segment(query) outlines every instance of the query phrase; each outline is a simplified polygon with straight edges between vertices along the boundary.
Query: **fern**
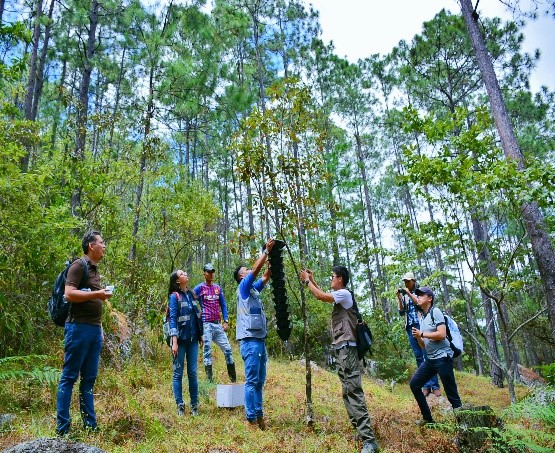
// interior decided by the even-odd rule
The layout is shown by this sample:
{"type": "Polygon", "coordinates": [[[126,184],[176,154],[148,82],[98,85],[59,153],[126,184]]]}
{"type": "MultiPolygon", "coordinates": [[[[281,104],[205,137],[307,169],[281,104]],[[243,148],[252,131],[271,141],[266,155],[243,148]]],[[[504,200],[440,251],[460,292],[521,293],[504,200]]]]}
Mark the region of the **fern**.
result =
{"type": "Polygon", "coordinates": [[[43,367],[38,367],[37,363],[45,360],[49,357],[45,355],[29,355],[25,356],[17,356],[0,358],[0,382],[6,381],[12,379],[17,379],[28,378],[40,384],[47,384],[50,386],[54,385],[58,380],[60,375],[60,371],[49,366],[43,367]]]}

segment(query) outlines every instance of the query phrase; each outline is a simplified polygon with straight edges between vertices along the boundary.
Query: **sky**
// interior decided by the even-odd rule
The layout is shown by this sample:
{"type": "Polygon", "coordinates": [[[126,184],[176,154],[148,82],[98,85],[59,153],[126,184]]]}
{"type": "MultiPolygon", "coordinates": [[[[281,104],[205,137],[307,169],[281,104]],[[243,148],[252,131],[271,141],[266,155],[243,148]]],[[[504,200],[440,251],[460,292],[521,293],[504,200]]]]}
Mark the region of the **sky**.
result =
{"type": "MultiPolygon", "coordinates": [[[[322,30],[322,39],[326,42],[333,41],[338,56],[345,57],[351,62],[356,62],[360,58],[364,58],[376,53],[387,54],[403,39],[410,42],[415,35],[421,32],[423,22],[431,19],[443,8],[454,13],[460,13],[460,7],[457,0],[305,0],[306,5],[312,4],[320,13],[320,22],[322,30]]],[[[531,77],[531,90],[536,91],[543,85],[547,86],[551,91],[555,91],[555,58],[552,54],[555,43],[555,19],[548,17],[542,17],[535,21],[529,21],[524,31],[524,41],[523,48],[525,52],[532,53],[539,48],[541,52],[540,62],[531,77]]],[[[482,17],[492,17],[497,16],[507,20],[512,18],[511,13],[506,11],[500,0],[480,0],[479,10],[482,17]]]]}

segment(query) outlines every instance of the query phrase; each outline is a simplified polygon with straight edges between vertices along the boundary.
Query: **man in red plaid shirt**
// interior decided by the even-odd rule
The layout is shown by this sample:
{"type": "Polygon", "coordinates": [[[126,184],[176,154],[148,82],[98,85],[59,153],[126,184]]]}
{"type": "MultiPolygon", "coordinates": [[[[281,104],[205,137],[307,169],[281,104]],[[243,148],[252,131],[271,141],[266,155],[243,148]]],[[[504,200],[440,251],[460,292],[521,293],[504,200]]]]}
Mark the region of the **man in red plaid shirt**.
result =
{"type": "Polygon", "coordinates": [[[208,380],[213,383],[212,356],[212,342],[215,342],[220,348],[224,354],[227,366],[228,374],[231,382],[236,382],[236,373],[234,361],[230,344],[226,333],[229,327],[227,303],[220,286],[214,283],[215,269],[211,263],[208,263],[204,266],[203,271],[205,282],[198,285],[193,289],[202,306],[202,316],[204,331],[204,364],[208,380]],[[223,316],[223,324],[222,321],[221,316],[223,316]]]}

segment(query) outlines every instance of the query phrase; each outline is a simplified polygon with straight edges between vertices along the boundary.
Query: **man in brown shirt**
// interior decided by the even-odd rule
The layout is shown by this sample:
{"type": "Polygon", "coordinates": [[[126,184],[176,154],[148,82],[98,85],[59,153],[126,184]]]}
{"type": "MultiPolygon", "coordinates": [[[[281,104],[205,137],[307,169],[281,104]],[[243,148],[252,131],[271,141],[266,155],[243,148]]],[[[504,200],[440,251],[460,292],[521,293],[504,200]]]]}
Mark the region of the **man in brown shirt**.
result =
{"type": "Polygon", "coordinates": [[[73,387],[80,374],[79,398],[80,410],[85,428],[97,430],[97,423],[94,408],[93,388],[98,372],[99,359],[103,341],[101,322],[103,301],[111,297],[113,291],[101,287],[97,264],[104,256],[106,247],[99,231],[92,231],[85,234],[82,241],[82,247],[88,267],[88,278],[84,288],[79,289],[81,279],[85,270],[83,266],[82,260],[75,260],[68,271],[64,296],[71,304],[69,315],[65,325],[64,350],[64,363],[57,394],[57,421],[56,434],[63,436],[69,432],[71,421],[69,412],[73,387]]]}
{"type": "Polygon", "coordinates": [[[362,386],[362,370],[358,356],[356,345],[356,330],[357,318],[355,313],[353,296],[347,288],[350,277],[348,269],[342,265],[332,267],[331,292],[324,292],[317,284],[311,271],[307,269],[300,272],[300,279],[318,300],[333,305],[332,318],[332,344],[335,349],[338,367],[338,375],[342,385],[342,396],[351,424],[357,431],[363,443],[362,453],[373,453],[380,450],[374,434],[362,386]]]}

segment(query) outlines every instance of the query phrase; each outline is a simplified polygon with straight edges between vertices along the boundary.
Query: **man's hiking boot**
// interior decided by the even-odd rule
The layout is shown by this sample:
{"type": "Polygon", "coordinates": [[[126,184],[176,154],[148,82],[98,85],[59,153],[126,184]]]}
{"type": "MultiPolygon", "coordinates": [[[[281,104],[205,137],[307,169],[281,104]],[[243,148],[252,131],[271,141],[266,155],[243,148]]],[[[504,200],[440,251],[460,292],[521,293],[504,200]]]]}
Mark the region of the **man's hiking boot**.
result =
{"type": "Polygon", "coordinates": [[[191,416],[194,417],[198,416],[198,406],[192,406],[191,409],[191,416]]]}
{"type": "Polygon", "coordinates": [[[213,376],[212,365],[205,365],[205,369],[208,381],[212,383],[213,381],[213,376]]]}
{"type": "Polygon", "coordinates": [[[177,408],[177,412],[178,416],[184,416],[185,412],[185,410],[184,403],[180,403],[182,404],[178,404],[177,408]]]}
{"type": "Polygon", "coordinates": [[[259,425],[258,425],[257,421],[251,421],[247,419],[245,422],[245,425],[248,431],[254,431],[259,429],[259,425]]]}
{"type": "Polygon", "coordinates": [[[235,364],[233,363],[231,364],[227,364],[227,369],[228,375],[232,383],[235,383],[237,379],[236,377],[236,373],[235,364]]]}
{"type": "Polygon", "coordinates": [[[266,425],[265,421],[263,417],[258,417],[256,421],[256,422],[261,430],[266,430],[266,425]]]}
{"type": "Polygon", "coordinates": [[[367,441],[363,443],[363,447],[361,451],[361,453],[374,453],[379,451],[379,447],[376,441],[374,440],[372,441],[367,441]]]}

